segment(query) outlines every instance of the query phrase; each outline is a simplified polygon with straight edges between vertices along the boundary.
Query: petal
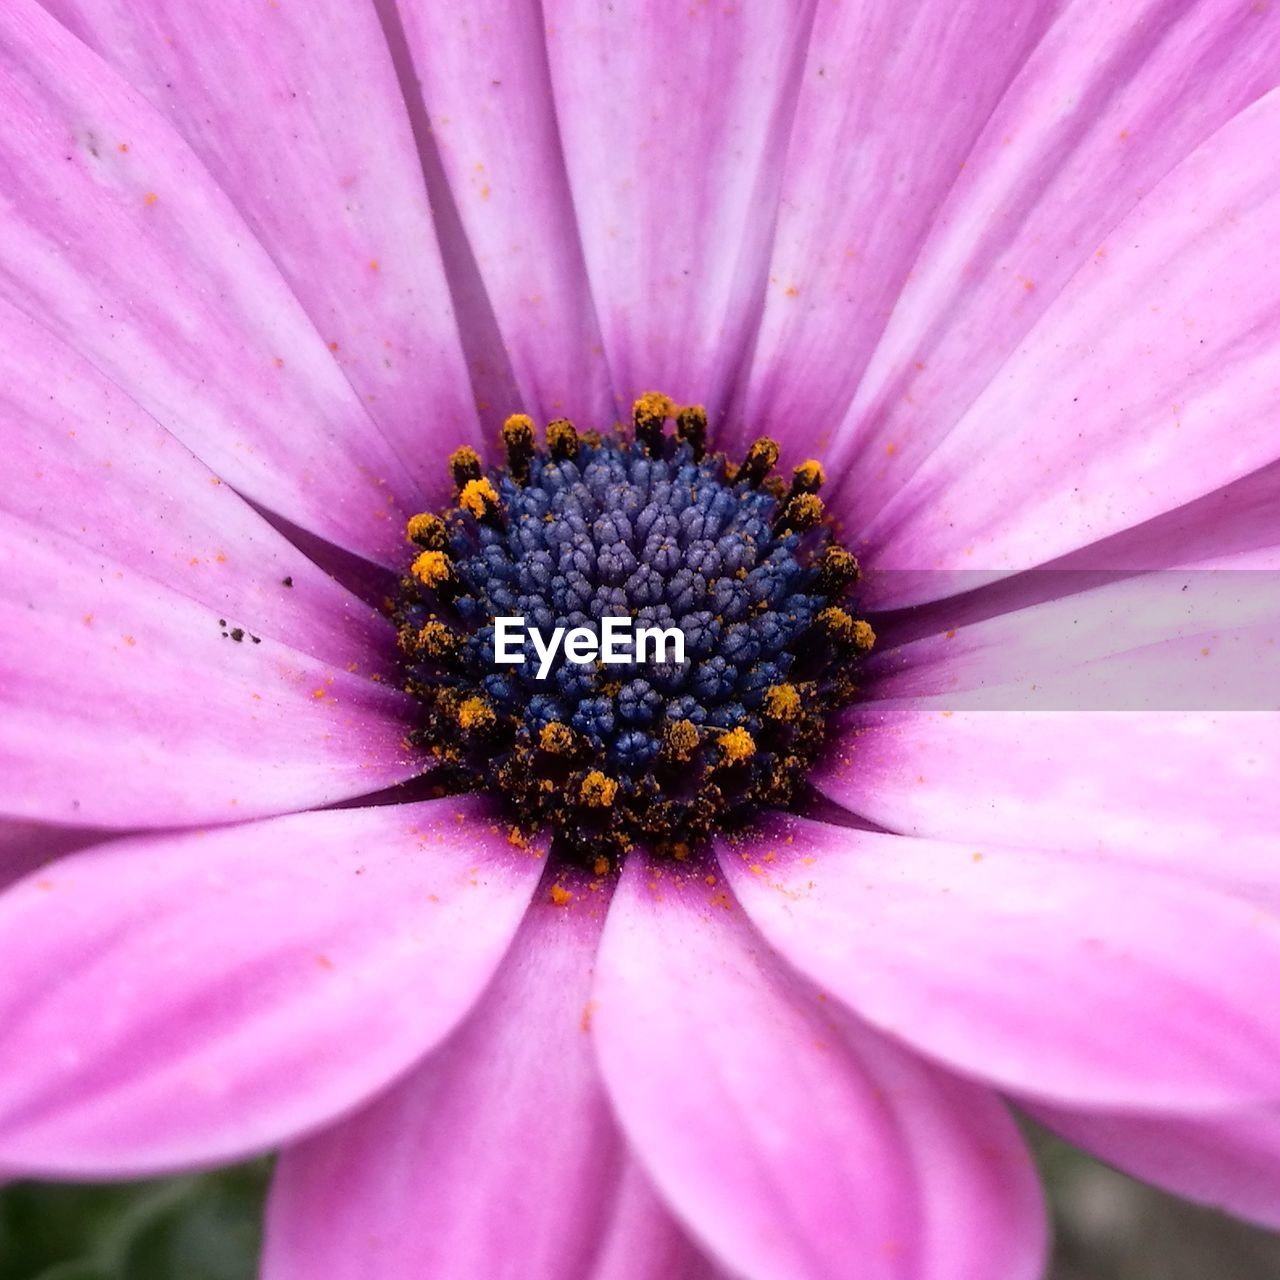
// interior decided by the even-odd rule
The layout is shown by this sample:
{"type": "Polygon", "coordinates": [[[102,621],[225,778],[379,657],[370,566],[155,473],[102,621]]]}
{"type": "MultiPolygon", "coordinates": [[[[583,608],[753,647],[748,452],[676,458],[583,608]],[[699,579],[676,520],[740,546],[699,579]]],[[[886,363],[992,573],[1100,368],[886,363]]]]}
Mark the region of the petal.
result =
{"type": "Polygon", "coordinates": [[[241,820],[370,793],[418,774],[422,765],[402,743],[411,703],[405,695],[272,640],[240,629],[219,612],[75,542],[0,512],[0,633],[8,638],[0,656],[0,814],[81,825],[139,827],[241,820]]]}
{"type": "Polygon", "coordinates": [[[830,799],[884,827],[908,834],[975,843],[1102,855],[1244,886],[1276,885],[1275,832],[1280,821],[1280,799],[1270,782],[1280,755],[1280,714],[1261,711],[958,711],[870,706],[855,709],[837,746],[811,777],[830,799]]]}
{"type": "Polygon", "coordinates": [[[0,1166],[15,1173],[49,1176],[125,1176],[237,1158],[313,1128],[370,1096],[446,1035],[472,1005],[512,937],[540,871],[540,862],[491,832],[492,812],[476,800],[445,799],[422,804],[303,814],[214,832],[133,838],[73,855],[0,895],[0,958],[7,1066],[0,1074],[0,1166]]]}
{"type": "MultiPolygon", "coordinates": [[[[1164,179],[1115,230],[1101,237],[1085,263],[1027,334],[1013,357],[861,535],[867,559],[881,569],[1023,568],[1053,558],[1176,508],[1277,459],[1277,445],[1270,424],[1280,403],[1280,385],[1269,362],[1280,324],[1271,246],[1280,207],[1280,181],[1265,149],[1280,127],[1279,90],[1263,98],[1216,133],[1164,179]]],[[[910,603],[899,591],[891,603],[910,603]]]]}
{"type": "Polygon", "coordinates": [[[904,5],[888,0],[818,6],[787,155],[763,311],[746,400],[745,423],[787,439],[798,452],[824,451],[842,419],[937,211],[999,99],[1043,32],[1053,7],[1043,0],[1015,6],[968,3],[904,5]]]}
{"type": "Polygon", "coordinates": [[[658,389],[683,402],[703,402],[716,417],[725,405],[756,322],[763,289],[783,158],[814,5],[600,5],[591,0],[553,0],[544,5],[551,76],[568,173],[613,386],[625,406],[645,390],[658,389]],[[690,95],[709,95],[710,104],[696,108],[690,95]]]}
{"type": "Polygon", "coordinates": [[[405,34],[448,184],[514,372],[516,393],[508,409],[521,408],[545,420],[562,415],[602,427],[614,420],[614,406],[563,157],[547,59],[545,26],[538,3],[480,0],[461,8],[422,0],[401,0],[405,34]]]}
{"type": "Polygon", "coordinates": [[[47,329],[0,299],[0,401],[9,483],[0,488],[0,509],[33,526],[76,540],[78,561],[86,550],[201,603],[252,634],[275,638],[317,659],[387,678],[395,674],[395,634],[384,618],[346,592],[288,542],[130,397],[47,329]]]}
{"type": "Polygon", "coordinates": [[[721,863],[750,917],[787,959],[874,1024],[956,1069],[1029,1096],[1103,1107],[1216,1108],[1274,1098],[1280,1079],[1280,1023],[1269,995],[1280,960],[1280,918],[1190,879],[1133,868],[1101,858],[948,844],[780,817],[742,847],[721,846],[721,863]]]}
{"type": "Polygon", "coordinates": [[[423,447],[428,430],[453,444],[477,443],[477,422],[409,119],[374,6],[321,0],[302,8],[234,0],[215,6],[160,0],[142,6],[123,0],[45,0],[46,5],[168,120],[201,160],[275,264],[371,417],[400,456],[417,487],[446,496],[447,478],[436,450],[423,447]]]}
{"type": "Polygon", "coordinates": [[[414,486],[271,259],[196,156],[163,119],[91,52],[30,0],[15,0],[0,12],[0,187],[8,209],[0,237],[0,295],[48,327],[118,384],[205,463],[255,503],[342,547],[396,564],[402,527],[396,510],[417,506],[414,486]]]}
{"type": "Polygon", "coordinates": [[[86,828],[71,828],[0,818],[0,889],[60,857],[98,843],[113,833],[86,828]]]}
{"type": "Polygon", "coordinates": [[[1043,1260],[1044,1228],[1035,1173],[1008,1116],[991,1094],[933,1069],[882,1038],[781,969],[723,889],[631,856],[616,892],[601,948],[593,1022],[604,1076],[625,1132],[663,1197],[732,1271],[758,1276],[981,1277],[1037,1277],[1043,1260]]]}
{"type": "Polygon", "coordinates": [[[1146,1116],[1139,1114],[1071,1111],[1034,1104],[1027,1108],[1035,1118],[1070,1141],[1131,1174],[1185,1198],[1193,1199],[1273,1228],[1280,1228],[1280,1108],[1273,1104],[1218,1116],[1146,1116]]]}
{"type": "Polygon", "coordinates": [[[992,569],[1024,557],[1033,504],[1053,502],[1052,543],[1063,549],[1100,536],[1237,476],[1257,433],[1217,457],[1201,442],[1224,394],[1240,397],[1237,409],[1266,394],[1267,379],[1250,388],[1251,349],[1266,343],[1252,328],[1267,311],[1268,186],[1274,187],[1264,141],[1274,134],[1274,103],[1232,121],[1280,79],[1280,15],[1219,0],[1188,6],[1177,0],[1141,0],[1121,7],[1086,2],[1066,5],[990,119],[933,226],[855,398],[829,468],[846,487],[843,510],[850,527],[861,528],[901,489],[906,488],[875,528],[875,546],[919,565],[975,547],[973,565],[992,569]],[[1166,444],[1148,457],[1153,422],[1166,444]],[[915,475],[944,440],[943,456],[915,475]],[[940,487],[944,466],[958,485],[940,487]],[[949,541],[942,531],[947,520],[957,521],[949,541]]]}
{"type": "MultiPolygon", "coordinates": [[[[589,1041],[591,982],[605,903],[582,882],[562,906],[543,896],[534,904],[493,983],[471,1015],[446,1044],[366,1110],[284,1153],[272,1193],[264,1275],[270,1280],[324,1275],[332,1280],[413,1276],[488,1277],[511,1274],[518,1258],[520,1276],[575,1279],[596,1275],[595,1260],[614,1216],[627,1157],[598,1076],[589,1041]]],[[[670,1232],[660,1232],[654,1244],[666,1250],[670,1232]]]]}

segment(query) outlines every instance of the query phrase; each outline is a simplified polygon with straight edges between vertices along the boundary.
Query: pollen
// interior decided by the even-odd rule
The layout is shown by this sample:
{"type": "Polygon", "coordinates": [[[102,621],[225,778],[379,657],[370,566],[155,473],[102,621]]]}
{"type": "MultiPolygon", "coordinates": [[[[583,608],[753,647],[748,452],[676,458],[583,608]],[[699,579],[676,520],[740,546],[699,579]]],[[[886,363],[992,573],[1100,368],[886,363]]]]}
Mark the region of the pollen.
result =
{"type": "Polygon", "coordinates": [[[461,446],[449,456],[449,467],[456,486],[460,490],[470,481],[480,479],[483,473],[482,463],[476,451],[468,446],[461,446]]]}
{"type": "Polygon", "coordinates": [[[483,732],[495,725],[496,719],[493,709],[480,697],[472,697],[463,701],[458,709],[457,716],[459,725],[464,732],[483,732]]]}
{"type": "Polygon", "coordinates": [[[407,521],[406,534],[409,541],[427,550],[444,550],[447,538],[447,530],[443,521],[433,513],[416,514],[407,521]]]}
{"type": "Polygon", "coordinates": [[[449,559],[443,551],[428,550],[420,553],[411,565],[411,575],[426,588],[438,588],[446,582],[450,575],[449,559]]]}
{"type": "Polygon", "coordinates": [[[861,618],[853,623],[853,640],[856,648],[863,653],[870,652],[874,647],[876,640],[875,632],[869,623],[861,618]]]}
{"type": "Polygon", "coordinates": [[[756,753],[756,745],[752,736],[745,728],[737,727],[724,734],[719,740],[718,746],[726,763],[735,764],[749,760],[756,753]]]}
{"type": "Polygon", "coordinates": [[[598,770],[591,770],[581,783],[581,798],[589,808],[607,808],[613,805],[618,789],[618,783],[598,770]]]}
{"type": "Polygon", "coordinates": [[[799,715],[802,705],[799,693],[793,684],[783,683],[771,687],[766,691],[764,703],[765,714],[771,719],[781,721],[792,721],[799,715]]]}
{"type": "Polygon", "coordinates": [[[498,496],[489,480],[485,478],[468,480],[461,490],[459,497],[459,505],[478,520],[494,514],[498,509],[498,496]]]}
{"type": "Polygon", "coordinates": [[[539,744],[542,750],[555,754],[561,755],[568,754],[573,748],[573,738],[572,731],[564,724],[558,721],[554,721],[542,727],[539,737],[539,744]]]}

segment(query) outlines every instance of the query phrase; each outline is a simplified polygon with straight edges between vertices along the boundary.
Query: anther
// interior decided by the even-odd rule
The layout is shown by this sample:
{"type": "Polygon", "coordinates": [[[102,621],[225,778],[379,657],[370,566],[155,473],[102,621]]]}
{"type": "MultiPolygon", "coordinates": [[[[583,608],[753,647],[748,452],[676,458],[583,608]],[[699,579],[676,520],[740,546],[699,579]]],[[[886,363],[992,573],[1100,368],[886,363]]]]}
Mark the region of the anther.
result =
{"type": "Polygon", "coordinates": [[[657,392],[646,392],[633,403],[633,424],[636,437],[652,457],[662,456],[665,420],[675,414],[675,405],[669,397],[657,392]]]}
{"type": "Polygon", "coordinates": [[[451,569],[449,559],[443,551],[435,550],[424,550],[415,559],[410,570],[411,575],[418,583],[432,590],[438,590],[448,582],[451,576],[451,569]]]}
{"type": "Polygon", "coordinates": [[[667,754],[674,760],[680,762],[687,762],[698,747],[700,739],[699,731],[694,723],[686,718],[667,723],[664,738],[664,743],[667,754]]]}
{"type": "Polygon", "coordinates": [[[853,634],[853,640],[856,648],[863,653],[871,652],[876,642],[876,637],[873,629],[869,623],[862,619],[854,621],[853,634]]]}
{"type": "Polygon", "coordinates": [[[855,642],[855,620],[847,611],[837,606],[824,608],[817,616],[815,623],[824,630],[831,639],[839,643],[846,644],[855,642]]]}
{"type": "Polygon", "coordinates": [[[612,806],[618,790],[618,783],[599,770],[592,770],[586,774],[581,784],[580,793],[582,802],[589,808],[606,808],[612,806]]]}
{"type": "Polygon", "coordinates": [[[560,460],[572,460],[577,456],[580,445],[578,434],[572,422],[561,417],[550,422],[546,429],[546,438],[547,446],[552,456],[560,460]]]}
{"type": "Polygon", "coordinates": [[[493,710],[485,700],[477,696],[473,696],[462,701],[457,710],[457,721],[463,731],[469,733],[484,734],[496,724],[496,717],[493,710]]]}
{"type": "Polygon", "coordinates": [[[791,683],[781,683],[770,687],[766,692],[764,700],[764,713],[770,719],[783,722],[794,720],[799,716],[802,704],[798,690],[791,683]]]}
{"type": "Polygon", "coordinates": [[[689,445],[695,461],[701,461],[705,454],[708,424],[706,409],[700,405],[681,407],[676,418],[676,433],[678,438],[689,445]]]}
{"type": "Polygon", "coordinates": [[[792,482],[789,496],[808,493],[817,493],[825,482],[825,470],[817,460],[809,459],[794,467],[792,482]]]}
{"type": "Polygon", "coordinates": [[[839,596],[849,584],[857,580],[859,573],[859,568],[855,557],[842,547],[831,543],[824,550],[818,562],[818,573],[817,584],[820,591],[831,598],[839,596]]]}
{"type": "Polygon", "coordinates": [[[481,460],[475,450],[468,446],[461,446],[449,456],[449,466],[456,488],[461,491],[468,482],[479,479],[483,472],[481,460]]]}
{"type": "Polygon", "coordinates": [[[542,750],[554,755],[566,755],[572,751],[574,743],[572,730],[562,722],[553,721],[543,726],[539,735],[539,745],[542,750]]]}
{"type": "Polygon", "coordinates": [[[430,550],[443,551],[447,543],[447,527],[437,515],[429,513],[413,515],[407,523],[406,533],[409,540],[423,549],[430,550]]]}
{"type": "Polygon", "coordinates": [[[429,620],[419,629],[413,639],[418,652],[424,656],[438,662],[446,661],[456,656],[462,644],[461,637],[446,625],[436,620],[429,620]]]}
{"type": "Polygon", "coordinates": [[[528,481],[530,464],[535,449],[535,434],[533,420],[526,414],[513,414],[506,419],[500,432],[507,460],[507,469],[514,480],[521,485],[528,481]]]}
{"type": "Polygon", "coordinates": [[[476,520],[496,523],[500,507],[498,496],[489,480],[484,477],[468,481],[462,488],[459,498],[459,505],[473,516],[476,520]]]}
{"type": "Polygon", "coordinates": [[[775,523],[775,527],[782,530],[788,529],[797,532],[803,532],[816,526],[821,522],[824,512],[824,505],[821,498],[813,493],[803,493],[791,498],[786,504],[775,523]]]}
{"type": "Polygon", "coordinates": [[[717,745],[726,764],[743,763],[755,754],[756,744],[748,730],[739,726],[723,734],[719,739],[717,745]]]}
{"type": "Polygon", "coordinates": [[[779,447],[775,441],[767,437],[760,437],[750,447],[738,472],[737,479],[744,481],[758,488],[777,462],[779,455],[779,447]]]}

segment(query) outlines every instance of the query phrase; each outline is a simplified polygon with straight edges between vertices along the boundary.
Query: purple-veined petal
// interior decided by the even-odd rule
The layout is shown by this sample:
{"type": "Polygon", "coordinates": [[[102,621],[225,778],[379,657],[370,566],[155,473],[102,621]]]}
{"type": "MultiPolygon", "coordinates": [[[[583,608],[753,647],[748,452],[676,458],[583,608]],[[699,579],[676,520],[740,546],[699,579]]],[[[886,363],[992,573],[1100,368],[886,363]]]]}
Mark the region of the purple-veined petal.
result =
{"type": "MultiPolygon", "coordinates": [[[[1122,224],[1099,238],[1084,264],[1027,333],[1014,355],[901,487],[882,484],[877,492],[894,496],[869,524],[854,523],[867,560],[881,569],[1001,571],[1036,565],[1179,507],[1276,460],[1277,446],[1270,424],[1280,403],[1280,384],[1269,361],[1280,323],[1272,249],[1273,228],[1280,213],[1280,183],[1265,147],[1280,126],[1280,90],[1263,97],[1212,136],[1152,190],[1122,224]]],[[[927,598],[935,583],[886,576],[883,606],[927,598]]]]}
{"type": "Polygon", "coordinates": [[[94,555],[210,607],[231,626],[274,638],[317,659],[385,677],[394,674],[395,633],[383,618],[339,586],[282,537],[116,385],[38,323],[0,299],[0,424],[3,428],[8,482],[0,490],[0,509],[32,525],[76,540],[75,562],[94,555]]]}
{"type": "Polygon", "coordinates": [[[795,450],[824,452],[844,415],[943,197],[964,170],[966,158],[1000,98],[1044,30],[1054,5],[1044,0],[1018,5],[967,4],[911,5],[874,0],[857,5],[823,4],[817,10],[789,143],[764,304],[740,430],[749,434],[765,429],[795,450]]]}
{"type": "Polygon", "coordinates": [[[507,409],[520,408],[542,419],[567,416],[583,425],[607,426],[616,415],[564,163],[546,52],[546,26],[537,0],[483,0],[460,7],[423,0],[400,0],[398,7],[442,165],[515,377],[515,394],[507,409]]]}
{"type": "Polygon", "coordinates": [[[403,744],[410,699],[397,690],[309,656],[280,641],[240,630],[231,618],[75,542],[0,512],[0,633],[8,638],[0,657],[0,814],[71,824],[132,827],[235,821],[317,805],[376,791],[415,775],[422,765],[403,744]]]}
{"type": "MultiPolygon", "coordinates": [[[[596,1265],[618,1208],[634,1214],[635,1189],[619,1204],[628,1157],[602,1088],[590,1043],[591,984],[606,901],[581,880],[558,906],[544,894],[534,903],[494,980],[469,1017],[446,1043],[368,1108],[284,1153],[273,1189],[264,1275],[270,1280],[301,1280],[322,1273],[330,1280],[387,1280],[423,1276],[481,1280],[503,1276],[569,1280],[604,1275],[596,1265]]],[[[653,1244],[666,1256],[671,1234],[660,1230],[653,1244]]]]}
{"type": "Polygon", "coordinates": [[[833,749],[812,776],[817,787],[832,800],[886,828],[915,836],[1109,857],[1163,868],[1245,889],[1254,886],[1278,889],[1274,838],[1280,818],[1280,798],[1271,782],[1280,753],[1280,714],[1264,711],[1012,711],[927,709],[869,706],[853,708],[833,749]]]}
{"type": "Polygon", "coordinates": [[[752,1275],[957,1279],[1036,1277],[1042,1261],[1044,1226],[1034,1171],[1009,1118],[992,1094],[934,1069],[880,1036],[782,968],[723,886],[631,855],[615,894],[601,948],[593,1022],[605,1081],[625,1132],[662,1196],[732,1272],[752,1275]]]}
{"type": "Polygon", "coordinates": [[[553,0],[543,5],[551,77],[569,179],[607,360],[624,418],[634,395],[656,388],[683,402],[704,402],[715,419],[722,413],[759,313],[786,145],[814,7],[810,0],[784,5],[600,5],[591,0],[553,0]]]}
{"type": "Polygon", "coordinates": [[[1280,1019],[1269,996],[1280,964],[1280,914],[1260,909],[1192,879],[1135,868],[1102,857],[944,843],[789,818],[774,818],[753,838],[719,848],[721,864],[749,916],[786,958],[881,1029],[959,1070],[1025,1095],[1091,1106],[1170,1110],[1250,1105],[1275,1096],[1280,1080],[1280,1019]]]}
{"type": "Polygon", "coordinates": [[[6,1048],[0,1076],[0,1167],[12,1175],[126,1176],[233,1159],[303,1133],[364,1101],[444,1037],[469,1009],[514,934],[542,866],[531,851],[514,850],[482,801],[451,798],[421,804],[311,813],[214,831],[130,838],[65,858],[0,894],[0,945],[6,979],[0,1001],[6,1048]]]}
{"type": "Polygon", "coordinates": [[[410,124],[374,5],[320,0],[302,7],[233,0],[213,6],[161,0],[141,5],[122,0],[41,0],[46,6],[160,111],[194,150],[278,268],[372,419],[398,453],[418,489],[445,500],[449,478],[440,461],[440,448],[478,442],[478,426],[410,124]]]}
{"type": "Polygon", "coordinates": [[[329,541],[373,559],[398,563],[404,511],[417,505],[417,493],[400,458],[388,444],[276,266],[200,161],[163,118],[93,53],[31,0],[15,0],[0,13],[0,186],[8,209],[0,235],[0,295],[42,323],[104,372],[213,470],[253,501],[329,541]]]}
{"type": "Polygon", "coordinates": [[[1212,1116],[1153,1116],[1140,1114],[1073,1111],[1027,1103],[1029,1113],[1068,1140],[1129,1173],[1183,1197],[1193,1199],[1273,1228],[1280,1228],[1280,1108],[1274,1104],[1212,1116]]]}
{"type": "MultiPolygon", "coordinates": [[[[940,502],[957,522],[951,555],[974,544],[977,568],[999,568],[1020,551],[1015,529],[1029,529],[1037,478],[1073,507],[1073,519],[1052,521],[1064,549],[1087,528],[1095,538],[1149,514],[1153,501],[1174,505],[1174,484],[1156,485],[1156,460],[1132,449],[1153,413],[1166,440],[1190,450],[1213,406],[1204,369],[1222,365],[1222,383],[1247,400],[1248,313],[1266,294],[1266,256],[1251,229],[1268,179],[1246,153],[1273,132],[1273,105],[1222,127],[1280,81],[1280,19],[1274,11],[1219,1],[1145,0],[1122,8],[1086,2],[1066,6],[997,108],[937,217],[828,460],[844,492],[840,504],[851,528],[861,529],[901,489],[910,486],[879,524],[874,545],[924,564],[941,531],[919,505],[930,476],[916,473],[945,440],[945,454],[928,468],[960,467],[960,488],[940,502]],[[1004,478],[996,493],[1023,500],[1001,513],[990,507],[986,465],[1004,478]],[[1070,466],[1051,474],[1050,457],[1070,443],[1070,466]],[[1127,467],[1142,466],[1150,483],[1133,484],[1127,467]],[[1117,495],[1098,470],[1130,487],[1117,495]],[[920,534],[909,551],[898,543],[910,537],[914,518],[920,534]]],[[[1240,448],[1205,470],[1201,492],[1231,478],[1240,448]]]]}

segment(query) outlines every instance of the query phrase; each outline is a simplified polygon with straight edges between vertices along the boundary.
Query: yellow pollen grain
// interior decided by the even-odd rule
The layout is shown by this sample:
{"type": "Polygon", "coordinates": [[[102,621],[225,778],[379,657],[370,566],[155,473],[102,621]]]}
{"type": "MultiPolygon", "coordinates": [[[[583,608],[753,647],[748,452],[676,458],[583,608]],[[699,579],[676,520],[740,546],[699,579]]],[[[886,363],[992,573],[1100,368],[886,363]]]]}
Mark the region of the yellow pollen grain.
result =
{"type": "Polygon", "coordinates": [[[853,640],[855,633],[855,624],[851,616],[844,610],[838,607],[830,607],[820,612],[817,620],[836,640],[845,641],[853,640]]]}
{"type": "Polygon", "coordinates": [[[873,628],[865,620],[859,619],[853,623],[853,638],[855,646],[858,650],[865,653],[871,651],[875,644],[876,638],[873,628]]]}
{"type": "Polygon", "coordinates": [[[699,744],[699,734],[696,726],[688,718],[670,723],[667,727],[665,736],[667,746],[674,758],[682,761],[688,759],[699,744]]]}
{"type": "Polygon", "coordinates": [[[555,754],[561,754],[566,753],[572,748],[573,740],[572,732],[567,725],[558,721],[552,721],[544,726],[540,732],[539,739],[539,746],[545,751],[555,754]]]}
{"type": "Polygon", "coordinates": [[[486,730],[495,723],[496,717],[491,707],[482,698],[472,697],[463,701],[457,711],[457,719],[461,728],[468,732],[486,730]]]}
{"type": "Polygon", "coordinates": [[[591,770],[583,780],[580,792],[583,803],[591,808],[606,808],[612,806],[618,790],[618,783],[598,770],[591,770]]]}
{"type": "Polygon", "coordinates": [[[801,697],[793,684],[783,683],[770,687],[766,692],[764,702],[765,715],[772,719],[782,721],[791,721],[799,715],[801,708],[801,697]]]}
{"type": "Polygon", "coordinates": [[[607,875],[610,870],[610,863],[607,857],[600,855],[595,858],[593,866],[593,871],[596,876],[602,876],[607,875]]]}
{"type": "Polygon", "coordinates": [[[724,734],[719,740],[718,746],[726,763],[740,763],[751,758],[756,750],[756,745],[750,733],[744,728],[740,726],[724,734]]]}
{"type": "Polygon", "coordinates": [[[509,448],[522,446],[529,447],[534,444],[534,425],[532,420],[528,415],[521,413],[509,415],[503,424],[501,432],[503,443],[509,448]]]}
{"type": "Polygon", "coordinates": [[[498,496],[487,478],[469,480],[463,487],[459,499],[460,505],[477,519],[482,518],[490,507],[496,508],[498,504],[498,496]]]}
{"type": "Polygon", "coordinates": [[[444,545],[445,526],[438,516],[430,513],[413,515],[406,524],[406,534],[409,541],[419,543],[431,549],[442,550],[444,545]]]}
{"type": "Polygon", "coordinates": [[[796,485],[806,491],[813,491],[821,487],[825,482],[825,471],[820,462],[809,458],[794,468],[793,474],[796,485]]]}
{"type": "Polygon", "coordinates": [[[636,418],[653,419],[663,421],[676,415],[677,407],[671,398],[662,393],[650,391],[642,394],[633,402],[633,414],[636,418]]]}
{"type": "Polygon", "coordinates": [[[416,557],[411,567],[411,573],[414,578],[428,588],[436,588],[448,580],[450,572],[448,558],[441,550],[426,550],[416,557]]]}
{"type": "Polygon", "coordinates": [[[564,907],[569,904],[573,897],[572,893],[558,884],[551,887],[549,895],[551,903],[558,907],[564,907]]]}

